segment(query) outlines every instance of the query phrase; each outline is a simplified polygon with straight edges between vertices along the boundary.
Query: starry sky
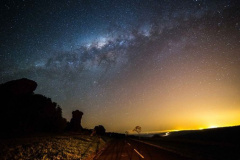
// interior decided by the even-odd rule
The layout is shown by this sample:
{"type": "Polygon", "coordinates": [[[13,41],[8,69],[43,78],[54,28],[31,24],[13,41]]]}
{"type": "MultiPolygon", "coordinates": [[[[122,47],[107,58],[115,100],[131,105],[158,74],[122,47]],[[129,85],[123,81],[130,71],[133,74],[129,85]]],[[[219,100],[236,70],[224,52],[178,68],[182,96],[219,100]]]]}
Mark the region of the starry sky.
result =
{"type": "Polygon", "coordinates": [[[72,111],[77,109],[83,112],[82,126],[86,128],[92,128],[96,125],[102,124],[107,131],[122,132],[133,129],[137,125],[142,126],[142,132],[150,132],[166,130],[194,129],[223,126],[240,125],[240,5],[238,1],[223,0],[106,0],[2,0],[0,7],[0,83],[24,77],[36,81],[39,85],[34,93],[43,94],[59,104],[63,110],[63,116],[70,121],[72,111]]]}

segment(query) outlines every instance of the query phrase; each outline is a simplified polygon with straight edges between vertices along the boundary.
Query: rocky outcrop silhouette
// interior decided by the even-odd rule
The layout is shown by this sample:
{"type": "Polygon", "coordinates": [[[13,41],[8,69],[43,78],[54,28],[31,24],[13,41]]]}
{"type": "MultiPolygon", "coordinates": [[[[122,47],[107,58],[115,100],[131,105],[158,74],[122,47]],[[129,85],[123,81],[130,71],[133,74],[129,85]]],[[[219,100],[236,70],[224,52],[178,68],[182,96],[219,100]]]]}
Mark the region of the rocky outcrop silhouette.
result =
{"type": "Polygon", "coordinates": [[[14,134],[25,133],[40,132],[59,131],[63,130],[66,126],[67,121],[62,116],[62,111],[61,107],[51,100],[51,99],[39,94],[34,94],[34,92],[37,87],[37,83],[34,81],[25,78],[17,80],[14,80],[0,85],[0,120],[1,134],[9,135],[14,134]]]}
{"type": "Polygon", "coordinates": [[[6,84],[1,84],[0,87],[0,94],[4,96],[5,95],[11,95],[15,96],[20,95],[32,94],[33,92],[37,87],[37,83],[34,81],[24,78],[23,79],[15,80],[4,83],[6,84]]]}
{"type": "Polygon", "coordinates": [[[82,118],[83,112],[82,112],[78,110],[72,112],[72,117],[70,121],[68,130],[75,131],[81,131],[83,129],[81,124],[81,120],[82,118]]]}

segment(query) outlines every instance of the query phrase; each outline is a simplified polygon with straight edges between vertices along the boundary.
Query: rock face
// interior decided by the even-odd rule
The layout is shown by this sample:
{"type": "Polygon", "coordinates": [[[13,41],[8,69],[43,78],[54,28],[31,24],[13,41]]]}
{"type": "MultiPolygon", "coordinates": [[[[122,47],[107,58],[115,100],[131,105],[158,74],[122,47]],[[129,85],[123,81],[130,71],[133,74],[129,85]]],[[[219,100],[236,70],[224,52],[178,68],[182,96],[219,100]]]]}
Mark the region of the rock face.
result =
{"type": "Polygon", "coordinates": [[[24,78],[22,79],[10,81],[6,83],[1,85],[0,88],[0,93],[3,95],[16,95],[14,96],[21,95],[32,94],[33,92],[37,87],[37,83],[34,81],[24,78]]]}
{"type": "Polygon", "coordinates": [[[82,112],[78,110],[74,111],[72,113],[72,118],[70,122],[70,130],[75,131],[81,131],[82,130],[81,121],[83,113],[84,112],[82,112]]]}
{"type": "Polygon", "coordinates": [[[7,135],[14,134],[16,135],[21,133],[38,132],[58,131],[63,130],[66,126],[66,120],[62,116],[62,109],[56,103],[51,101],[51,99],[39,94],[33,94],[38,84],[34,81],[24,78],[25,79],[14,80],[0,85],[0,122],[1,130],[0,135],[3,134],[7,135]]]}

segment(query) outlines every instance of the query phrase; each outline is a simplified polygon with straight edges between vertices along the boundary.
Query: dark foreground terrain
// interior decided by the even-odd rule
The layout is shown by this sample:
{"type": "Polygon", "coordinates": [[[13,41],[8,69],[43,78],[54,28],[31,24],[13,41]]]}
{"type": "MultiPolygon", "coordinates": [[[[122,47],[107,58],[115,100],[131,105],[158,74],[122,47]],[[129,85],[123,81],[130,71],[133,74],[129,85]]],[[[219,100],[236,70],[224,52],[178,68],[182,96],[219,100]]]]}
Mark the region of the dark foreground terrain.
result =
{"type": "Polygon", "coordinates": [[[168,135],[170,136],[163,137],[156,135],[151,138],[141,138],[140,140],[146,143],[154,144],[155,145],[160,146],[164,149],[173,152],[195,159],[206,160],[240,160],[240,125],[235,127],[231,127],[219,128],[212,129],[187,131],[173,132],[168,135]]]}
{"type": "Polygon", "coordinates": [[[104,141],[96,136],[92,137],[88,135],[68,133],[63,134],[58,135],[54,134],[50,135],[51,134],[43,135],[37,135],[29,137],[14,138],[0,139],[0,159],[3,160],[58,160],[56,159],[63,160],[80,160],[88,158],[96,152],[100,148],[105,145],[105,141],[104,141]]]}
{"type": "Polygon", "coordinates": [[[141,159],[150,160],[186,160],[190,159],[199,160],[240,160],[240,143],[239,139],[240,133],[240,127],[238,126],[236,127],[230,127],[213,129],[199,130],[173,132],[168,135],[169,136],[163,137],[159,134],[154,136],[150,138],[136,137],[129,137],[118,139],[113,140],[110,144],[95,157],[95,159],[104,160],[137,160],[141,159]]]}
{"type": "Polygon", "coordinates": [[[167,151],[159,147],[143,143],[137,140],[125,138],[126,139],[115,139],[93,159],[96,160],[139,160],[143,159],[148,160],[162,160],[160,159],[169,160],[189,160],[191,159],[187,157],[180,154],[175,154],[177,153],[167,151]]]}
{"type": "Polygon", "coordinates": [[[160,134],[149,138],[120,135],[120,137],[116,134],[113,139],[113,134],[108,134],[102,138],[86,135],[79,133],[70,132],[57,135],[55,134],[39,135],[14,138],[0,138],[0,159],[5,160],[12,159],[10,160],[28,159],[35,160],[60,159],[91,160],[89,159],[102,160],[139,160],[143,159],[148,160],[192,160],[240,160],[240,143],[239,139],[240,131],[240,126],[232,127],[194,131],[187,131],[173,132],[164,138],[160,134]],[[97,153],[95,157],[95,152],[97,153]]]}

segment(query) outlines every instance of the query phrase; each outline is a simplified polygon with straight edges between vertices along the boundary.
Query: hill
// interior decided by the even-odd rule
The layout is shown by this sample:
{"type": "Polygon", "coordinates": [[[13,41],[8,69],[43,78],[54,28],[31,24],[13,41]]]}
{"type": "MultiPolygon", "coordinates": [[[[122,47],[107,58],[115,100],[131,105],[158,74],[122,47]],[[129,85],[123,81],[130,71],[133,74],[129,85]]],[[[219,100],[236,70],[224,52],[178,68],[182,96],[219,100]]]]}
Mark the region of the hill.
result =
{"type": "Polygon", "coordinates": [[[153,144],[159,146],[164,149],[173,152],[189,157],[193,159],[204,160],[233,160],[240,159],[240,153],[239,155],[240,147],[240,126],[235,126],[233,127],[229,127],[217,128],[201,130],[192,130],[171,132],[166,136],[161,136],[165,134],[157,134],[150,138],[142,137],[141,140],[147,143],[153,144]]]}

